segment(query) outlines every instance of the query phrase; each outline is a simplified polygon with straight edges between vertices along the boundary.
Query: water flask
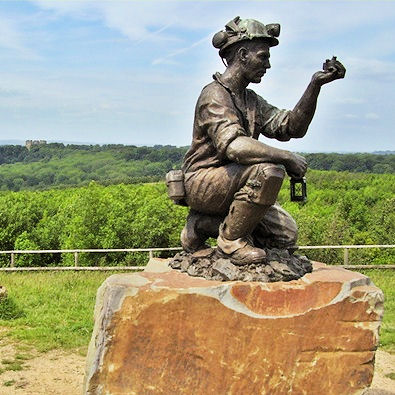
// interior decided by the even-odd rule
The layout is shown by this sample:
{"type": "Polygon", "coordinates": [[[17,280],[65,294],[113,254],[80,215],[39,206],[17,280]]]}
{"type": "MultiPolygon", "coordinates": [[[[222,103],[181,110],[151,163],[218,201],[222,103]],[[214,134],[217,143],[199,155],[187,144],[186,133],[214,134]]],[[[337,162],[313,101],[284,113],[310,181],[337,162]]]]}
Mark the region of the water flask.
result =
{"type": "Polygon", "coordinates": [[[169,198],[175,202],[176,204],[180,204],[185,198],[184,175],[182,170],[170,170],[166,175],[166,182],[168,194],[169,198]]]}

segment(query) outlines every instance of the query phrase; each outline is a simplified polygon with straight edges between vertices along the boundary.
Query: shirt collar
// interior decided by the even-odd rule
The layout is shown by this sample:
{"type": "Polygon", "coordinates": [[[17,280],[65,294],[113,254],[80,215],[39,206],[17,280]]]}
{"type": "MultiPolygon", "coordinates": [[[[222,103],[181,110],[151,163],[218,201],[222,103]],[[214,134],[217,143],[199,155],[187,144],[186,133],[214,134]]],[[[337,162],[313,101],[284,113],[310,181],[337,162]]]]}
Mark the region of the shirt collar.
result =
{"type": "Polygon", "coordinates": [[[221,85],[228,91],[232,94],[234,94],[231,90],[222,80],[222,75],[218,72],[217,72],[213,75],[213,79],[219,83],[221,85]]]}

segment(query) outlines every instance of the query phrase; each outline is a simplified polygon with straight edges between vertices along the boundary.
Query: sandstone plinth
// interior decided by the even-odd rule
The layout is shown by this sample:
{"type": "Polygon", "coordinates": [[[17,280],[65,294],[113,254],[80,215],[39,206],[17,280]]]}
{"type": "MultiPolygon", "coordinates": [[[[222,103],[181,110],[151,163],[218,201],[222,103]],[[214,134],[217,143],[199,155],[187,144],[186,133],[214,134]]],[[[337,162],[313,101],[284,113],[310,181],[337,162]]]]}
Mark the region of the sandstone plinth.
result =
{"type": "Polygon", "coordinates": [[[370,385],[373,374],[375,352],[378,342],[378,331],[382,317],[383,295],[365,275],[316,263],[313,272],[296,281],[273,283],[243,282],[216,282],[195,277],[152,263],[144,273],[115,275],[108,278],[99,289],[95,311],[95,326],[88,354],[85,388],[86,394],[275,394],[360,394],[370,385]]]}

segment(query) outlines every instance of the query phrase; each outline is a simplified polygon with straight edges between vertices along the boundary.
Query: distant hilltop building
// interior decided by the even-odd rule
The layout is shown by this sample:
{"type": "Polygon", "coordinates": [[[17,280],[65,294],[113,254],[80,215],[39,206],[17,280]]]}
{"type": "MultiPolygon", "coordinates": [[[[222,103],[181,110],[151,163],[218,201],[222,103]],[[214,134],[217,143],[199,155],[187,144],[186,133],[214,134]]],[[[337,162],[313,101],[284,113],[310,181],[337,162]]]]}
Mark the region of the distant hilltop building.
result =
{"type": "Polygon", "coordinates": [[[36,146],[48,144],[46,140],[26,140],[25,145],[28,150],[30,150],[32,146],[36,146]]]}

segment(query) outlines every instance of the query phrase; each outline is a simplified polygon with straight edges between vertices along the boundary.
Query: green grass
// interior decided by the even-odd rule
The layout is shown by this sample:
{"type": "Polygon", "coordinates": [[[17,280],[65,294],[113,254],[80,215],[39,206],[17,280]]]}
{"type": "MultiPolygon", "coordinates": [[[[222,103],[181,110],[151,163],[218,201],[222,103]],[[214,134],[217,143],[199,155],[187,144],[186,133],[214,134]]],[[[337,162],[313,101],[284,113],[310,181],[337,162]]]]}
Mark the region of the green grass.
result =
{"type": "MultiPolygon", "coordinates": [[[[18,342],[22,345],[32,345],[40,351],[45,351],[56,348],[67,349],[80,349],[81,353],[85,353],[89,342],[93,325],[93,312],[97,290],[101,283],[112,273],[108,272],[43,272],[39,273],[0,273],[0,284],[7,288],[10,301],[3,311],[3,316],[0,315],[0,326],[7,329],[0,336],[8,336],[11,341],[18,342]]],[[[380,349],[395,353],[395,270],[375,270],[363,270],[364,274],[368,275],[378,287],[382,289],[385,295],[385,311],[380,340],[380,349]]],[[[15,365],[23,363],[23,358],[15,357],[15,365]]]]}
{"type": "Polygon", "coordinates": [[[395,353],[395,270],[391,269],[386,270],[374,269],[369,270],[361,270],[361,272],[369,277],[374,283],[378,287],[383,291],[385,297],[384,308],[384,317],[380,332],[380,348],[391,353],[395,353]]]}
{"type": "Polygon", "coordinates": [[[7,306],[4,310],[6,314],[0,315],[0,327],[4,327],[8,330],[2,336],[9,336],[12,340],[34,345],[40,351],[45,351],[56,348],[68,349],[83,348],[84,352],[89,342],[93,325],[93,312],[97,290],[100,285],[111,273],[107,272],[84,273],[78,272],[43,272],[39,273],[0,273],[0,284],[6,287],[11,303],[7,302],[7,306]]]}
{"type": "Polygon", "coordinates": [[[3,300],[0,300],[0,320],[8,320],[18,318],[24,316],[24,315],[23,311],[19,308],[12,297],[9,297],[3,300]]]}
{"type": "Polygon", "coordinates": [[[23,362],[16,360],[17,359],[13,360],[4,359],[0,362],[7,367],[3,368],[3,370],[19,371],[23,369],[23,362]]]}
{"type": "Polygon", "coordinates": [[[25,365],[26,362],[34,357],[32,354],[21,354],[19,353],[17,354],[11,358],[4,358],[0,360],[0,374],[1,374],[7,371],[19,371],[23,370],[26,366],[25,365]]]}

